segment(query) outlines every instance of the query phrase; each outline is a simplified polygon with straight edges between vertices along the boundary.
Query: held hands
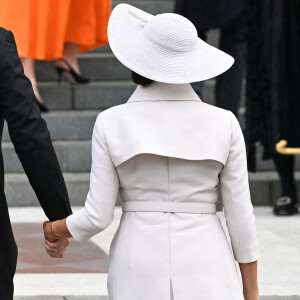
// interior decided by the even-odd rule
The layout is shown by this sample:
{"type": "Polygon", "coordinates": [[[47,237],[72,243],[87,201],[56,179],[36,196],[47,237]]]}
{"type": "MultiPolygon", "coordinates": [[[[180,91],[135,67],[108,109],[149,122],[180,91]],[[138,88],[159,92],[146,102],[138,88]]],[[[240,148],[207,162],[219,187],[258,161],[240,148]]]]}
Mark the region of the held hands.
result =
{"type": "Polygon", "coordinates": [[[53,231],[53,222],[46,221],[43,225],[45,240],[45,247],[47,254],[48,254],[53,258],[63,258],[65,254],[66,250],[70,243],[70,239],[68,238],[63,238],[61,239],[57,237],[53,231]]]}

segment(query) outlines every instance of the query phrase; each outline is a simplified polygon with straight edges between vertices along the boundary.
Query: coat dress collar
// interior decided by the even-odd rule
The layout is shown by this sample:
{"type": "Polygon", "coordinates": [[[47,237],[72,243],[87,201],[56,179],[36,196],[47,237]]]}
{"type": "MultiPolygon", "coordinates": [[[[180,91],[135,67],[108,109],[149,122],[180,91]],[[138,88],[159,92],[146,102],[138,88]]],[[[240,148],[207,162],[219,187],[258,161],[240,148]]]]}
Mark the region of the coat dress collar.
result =
{"type": "Polygon", "coordinates": [[[190,85],[173,85],[157,83],[153,83],[146,88],[139,86],[127,103],[106,110],[101,113],[101,124],[111,159],[115,167],[135,156],[144,153],[191,160],[215,160],[225,165],[227,160],[230,147],[231,125],[230,115],[226,111],[201,101],[190,85]]]}
{"type": "Polygon", "coordinates": [[[132,102],[145,101],[163,101],[182,100],[197,101],[202,102],[199,97],[193,89],[190,84],[170,84],[157,82],[153,82],[148,86],[144,86],[138,85],[136,89],[132,95],[126,103],[132,102]]]}

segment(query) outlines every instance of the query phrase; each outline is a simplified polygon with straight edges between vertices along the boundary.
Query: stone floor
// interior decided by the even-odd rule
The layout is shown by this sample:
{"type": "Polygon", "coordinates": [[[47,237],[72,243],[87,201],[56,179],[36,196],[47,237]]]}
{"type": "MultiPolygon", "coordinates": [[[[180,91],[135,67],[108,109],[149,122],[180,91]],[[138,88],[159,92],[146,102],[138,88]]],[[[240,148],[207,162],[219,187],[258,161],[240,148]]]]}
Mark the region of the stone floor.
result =
{"type": "Polygon", "coordinates": [[[108,255],[96,245],[92,242],[84,243],[78,243],[72,240],[72,246],[67,249],[67,254],[63,260],[53,259],[49,256],[45,255],[43,235],[41,228],[41,224],[33,223],[13,223],[13,228],[17,241],[19,250],[17,274],[53,273],[108,273],[108,255]]]}
{"type": "MultiPolygon", "coordinates": [[[[62,297],[56,296],[47,296],[43,297],[37,296],[39,297],[15,297],[15,300],[109,300],[108,297],[102,296],[66,296],[62,297]]],[[[300,300],[300,297],[296,296],[264,296],[260,297],[260,300],[300,300]]]]}
{"type": "MultiPolygon", "coordinates": [[[[11,208],[10,212],[17,243],[20,250],[17,272],[15,279],[15,300],[52,300],[67,299],[72,300],[79,299],[86,300],[107,299],[107,268],[109,247],[113,236],[117,228],[121,214],[121,210],[118,206],[115,211],[115,220],[105,231],[94,237],[86,244],[79,244],[73,241],[70,246],[64,259],[54,259],[48,258],[43,249],[43,238],[41,230],[41,225],[45,218],[40,208],[11,208]]],[[[259,286],[262,300],[300,300],[300,215],[289,217],[274,217],[270,207],[256,207],[255,211],[261,254],[259,265],[259,286]]],[[[225,222],[223,213],[218,213],[223,225],[225,222]]]]}

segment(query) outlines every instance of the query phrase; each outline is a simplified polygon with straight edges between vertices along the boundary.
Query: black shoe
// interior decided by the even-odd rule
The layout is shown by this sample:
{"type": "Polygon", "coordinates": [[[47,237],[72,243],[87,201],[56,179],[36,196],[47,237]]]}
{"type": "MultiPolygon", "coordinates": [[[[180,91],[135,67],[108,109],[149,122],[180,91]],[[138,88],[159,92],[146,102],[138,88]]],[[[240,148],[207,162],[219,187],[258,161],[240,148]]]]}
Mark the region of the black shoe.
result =
{"type": "Polygon", "coordinates": [[[276,202],[276,204],[273,211],[275,215],[285,216],[290,215],[294,215],[292,214],[298,213],[298,207],[296,203],[294,203],[290,197],[280,197],[276,202]]]}
{"type": "Polygon", "coordinates": [[[38,106],[41,112],[44,113],[48,112],[49,110],[49,109],[45,104],[38,101],[37,98],[35,98],[38,106]]]}
{"type": "Polygon", "coordinates": [[[56,68],[59,78],[58,80],[60,84],[62,79],[62,74],[65,73],[67,77],[69,82],[72,84],[86,84],[90,82],[90,79],[87,78],[77,73],[76,72],[71,66],[69,62],[63,58],[61,60],[65,62],[65,63],[68,67],[68,69],[67,69],[57,66],[56,67],[56,68]]]}

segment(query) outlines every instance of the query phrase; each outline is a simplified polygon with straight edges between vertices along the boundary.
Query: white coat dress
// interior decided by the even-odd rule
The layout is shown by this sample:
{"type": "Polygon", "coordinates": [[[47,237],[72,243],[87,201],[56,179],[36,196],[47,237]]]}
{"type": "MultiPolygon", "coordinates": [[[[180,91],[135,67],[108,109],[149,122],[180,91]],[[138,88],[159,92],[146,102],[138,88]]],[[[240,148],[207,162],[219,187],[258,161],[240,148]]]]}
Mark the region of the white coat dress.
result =
{"type": "Polygon", "coordinates": [[[241,129],[235,116],[230,112],[202,102],[189,84],[175,85],[155,82],[146,87],[139,86],[128,101],[124,104],[110,108],[99,114],[94,128],[92,142],[92,166],[89,191],[84,208],[67,218],[67,225],[73,237],[79,241],[85,241],[106,228],[112,221],[117,195],[119,193],[123,203],[134,203],[143,206],[150,206],[153,211],[123,211],[119,227],[112,241],[109,257],[108,291],[110,300],[243,300],[242,286],[234,260],[243,263],[252,262],[258,259],[259,253],[255,222],[250,196],[246,160],[245,145],[241,129]],[[215,213],[199,213],[196,207],[215,205],[220,190],[233,253],[227,240],[219,219],[215,213]],[[172,207],[173,211],[164,211],[165,206],[172,207]]]}

